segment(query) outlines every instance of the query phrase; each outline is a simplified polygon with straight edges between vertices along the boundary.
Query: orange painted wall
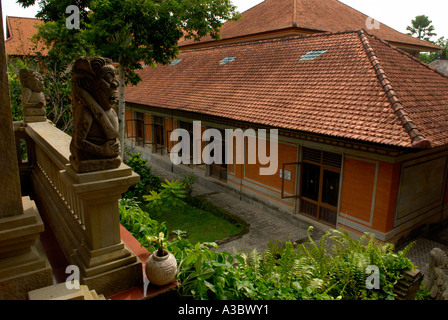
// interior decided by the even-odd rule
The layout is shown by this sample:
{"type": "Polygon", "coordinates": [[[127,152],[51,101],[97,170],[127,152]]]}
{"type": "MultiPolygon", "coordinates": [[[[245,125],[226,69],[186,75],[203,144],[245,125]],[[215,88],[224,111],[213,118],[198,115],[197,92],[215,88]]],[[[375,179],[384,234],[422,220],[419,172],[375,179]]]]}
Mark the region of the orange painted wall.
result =
{"type": "Polygon", "coordinates": [[[373,225],[373,229],[383,232],[387,232],[393,229],[394,217],[396,206],[397,197],[400,180],[400,176],[401,164],[399,163],[395,164],[380,162],[378,177],[373,225]]]}
{"type": "MultiPolygon", "coordinates": [[[[297,162],[297,147],[284,144],[280,142],[278,144],[278,168],[276,174],[272,175],[260,175],[260,167],[267,167],[270,165],[262,165],[258,163],[258,157],[256,164],[246,164],[245,169],[245,177],[265,185],[269,187],[274,188],[281,190],[282,186],[282,180],[279,173],[283,163],[297,162]]],[[[297,165],[286,166],[285,170],[292,172],[291,173],[291,180],[285,180],[284,191],[286,193],[295,194],[296,175],[297,165]]],[[[269,143],[267,143],[267,154],[271,153],[270,152],[269,147],[269,143]]]]}
{"type": "Polygon", "coordinates": [[[400,164],[394,164],[383,162],[378,162],[378,168],[376,188],[374,191],[376,163],[346,157],[344,161],[343,179],[340,212],[361,220],[366,222],[366,226],[370,221],[371,209],[373,200],[375,201],[373,211],[372,224],[371,228],[381,232],[387,232],[392,230],[400,175],[400,164]]]}
{"type": "Polygon", "coordinates": [[[376,165],[372,163],[346,157],[344,161],[344,165],[341,200],[340,211],[341,212],[366,222],[370,221],[374,182],[376,165]]]}

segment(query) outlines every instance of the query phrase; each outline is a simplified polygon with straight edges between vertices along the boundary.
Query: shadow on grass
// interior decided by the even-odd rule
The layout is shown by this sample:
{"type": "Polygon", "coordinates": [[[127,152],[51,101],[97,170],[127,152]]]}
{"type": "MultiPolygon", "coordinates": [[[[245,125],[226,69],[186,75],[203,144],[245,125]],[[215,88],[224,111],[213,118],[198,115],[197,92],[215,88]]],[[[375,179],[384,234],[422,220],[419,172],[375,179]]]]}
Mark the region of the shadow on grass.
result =
{"type": "Polygon", "coordinates": [[[218,207],[202,196],[189,197],[186,201],[188,206],[181,210],[175,210],[170,218],[171,213],[164,215],[159,215],[152,218],[160,222],[165,221],[169,225],[171,218],[172,230],[179,230],[186,231],[189,241],[194,244],[198,242],[215,242],[219,245],[236,239],[241,237],[249,231],[249,226],[246,222],[223,209],[218,207]]]}

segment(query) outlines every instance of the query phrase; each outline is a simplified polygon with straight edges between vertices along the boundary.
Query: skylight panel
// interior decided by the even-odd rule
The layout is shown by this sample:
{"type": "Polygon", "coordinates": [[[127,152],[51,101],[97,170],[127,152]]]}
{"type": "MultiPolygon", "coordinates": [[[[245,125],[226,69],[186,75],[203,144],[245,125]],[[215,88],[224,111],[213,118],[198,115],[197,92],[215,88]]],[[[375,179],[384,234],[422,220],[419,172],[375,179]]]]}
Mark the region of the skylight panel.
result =
{"type": "Polygon", "coordinates": [[[228,57],[224,58],[224,59],[220,61],[220,65],[224,65],[231,62],[235,60],[236,57],[228,57]]]}
{"type": "Polygon", "coordinates": [[[178,64],[181,60],[182,59],[177,59],[173,61],[172,61],[171,65],[175,65],[178,64]]]}
{"type": "Polygon", "coordinates": [[[327,51],[328,50],[313,50],[315,51],[310,51],[303,55],[302,56],[300,59],[300,61],[310,61],[315,59],[327,51]]]}

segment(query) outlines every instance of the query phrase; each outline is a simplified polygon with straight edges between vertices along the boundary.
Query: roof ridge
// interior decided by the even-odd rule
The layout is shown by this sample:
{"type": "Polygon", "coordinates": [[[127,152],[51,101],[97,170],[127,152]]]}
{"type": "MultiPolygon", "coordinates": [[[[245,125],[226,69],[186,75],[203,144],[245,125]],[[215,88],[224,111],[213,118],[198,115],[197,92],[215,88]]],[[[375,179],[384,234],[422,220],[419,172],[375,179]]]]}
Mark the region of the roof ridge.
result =
{"type": "Polygon", "coordinates": [[[5,21],[7,17],[8,18],[12,18],[27,19],[31,19],[36,20],[43,21],[42,19],[34,17],[26,17],[14,16],[10,16],[6,15],[5,18],[6,16],[5,21]]]}
{"type": "Polygon", "coordinates": [[[374,38],[378,41],[388,46],[393,49],[399,53],[408,57],[417,62],[423,66],[448,79],[448,75],[446,75],[438,70],[430,66],[429,64],[425,63],[416,57],[392,45],[380,38],[375,35],[369,33],[364,30],[366,34],[374,38]]]}
{"type": "Polygon", "coordinates": [[[181,52],[200,51],[210,50],[232,47],[238,47],[247,46],[259,43],[270,43],[279,42],[290,41],[298,39],[305,39],[317,37],[322,37],[335,35],[350,34],[357,34],[361,30],[345,30],[347,31],[329,32],[324,32],[316,34],[288,36],[284,37],[268,39],[257,39],[255,40],[236,43],[227,44],[223,44],[214,46],[198,48],[192,48],[184,50],[181,52]]]}
{"type": "Polygon", "coordinates": [[[411,139],[411,144],[412,148],[425,149],[429,149],[431,146],[431,142],[422,135],[404,108],[388,77],[379,60],[366,35],[368,33],[363,29],[358,32],[359,36],[365,51],[374,69],[379,81],[394,112],[400,121],[403,127],[411,139]]]}

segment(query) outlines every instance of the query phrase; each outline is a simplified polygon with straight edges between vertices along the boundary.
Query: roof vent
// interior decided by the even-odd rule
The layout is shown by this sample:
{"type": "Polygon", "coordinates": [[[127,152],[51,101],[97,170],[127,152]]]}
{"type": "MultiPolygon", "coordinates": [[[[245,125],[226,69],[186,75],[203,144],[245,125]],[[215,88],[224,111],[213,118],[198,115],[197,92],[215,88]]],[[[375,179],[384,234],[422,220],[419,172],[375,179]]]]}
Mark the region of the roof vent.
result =
{"type": "Polygon", "coordinates": [[[310,51],[302,56],[300,59],[300,61],[308,61],[316,59],[318,57],[327,51],[328,50],[317,50],[313,51],[310,51]]]}
{"type": "Polygon", "coordinates": [[[178,64],[181,60],[182,59],[177,59],[173,61],[172,62],[170,65],[174,65],[178,64]]]}
{"type": "Polygon", "coordinates": [[[233,61],[235,61],[233,60],[237,57],[228,57],[224,58],[224,59],[220,61],[220,65],[224,65],[233,61]]]}

